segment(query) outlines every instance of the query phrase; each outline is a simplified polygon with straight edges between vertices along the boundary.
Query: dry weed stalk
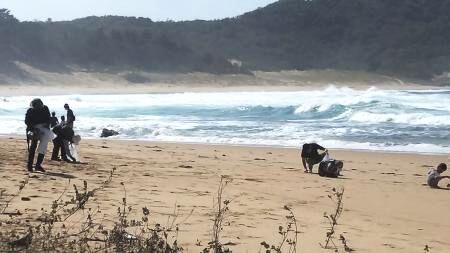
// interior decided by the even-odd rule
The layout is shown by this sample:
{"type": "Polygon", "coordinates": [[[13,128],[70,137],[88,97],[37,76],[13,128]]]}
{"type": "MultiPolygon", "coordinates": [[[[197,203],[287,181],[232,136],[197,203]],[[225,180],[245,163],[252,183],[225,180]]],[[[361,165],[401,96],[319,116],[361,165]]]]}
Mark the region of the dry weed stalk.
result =
{"type": "MultiPolygon", "coordinates": [[[[103,225],[104,219],[98,217],[101,212],[99,208],[88,208],[87,204],[91,201],[96,192],[101,190],[111,183],[115,169],[110,172],[110,177],[98,187],[91,190],[88,189],[88,183],[84,180],[82,189],[74,185],[74,195],[67,201],[63,200],[70,182],[59,197],[52,204],[50,211],[43,210],[36,222],[29,222],[10,216],[10,220],[0,221],[0,252],[14,252],[18,251],[27,252],[141,252],[174,253],[183,251],[176,243],[168,244],[168,231],[157,224],[154,229],[148,226],[150,212],[147,208],[143,207],[143,218],[139,221],[127,219],[132,209],[126,202],[126,192],[124,187],[125,196],[122,201],[122,206],[118,209],[119,216],[117,220],[113,220],[114,225],[113,229],[108,229],[103,225]],[[132,233],[128,231],[134,229],[138,232],[132,233]],[[82,221],[78,223],[73,221],[82,221]]],[[[22,184],[19,189],[19,193],[23,188],[25,184],[22,184]]],[[[3,213],[6,208],[2,205],[1,209],[3,213]]],[[[9,199],[4,206],[10,203],[12,199],[9,199]]]]}
{"type": "Polygon", "coordinates": [[[221,242],[221,233],[223,229],[223,223],[225,218],[225,214],[230,210],[228,206],[230,202],[229,200],[223,200],[223,194],[226,187],[232,180],[225,176],[221,176],[219,187],[217,193],[217,197],[214,201],[214,217],[212,233],[212,241],[209,242],[207,247],[201,252],[208,253],[212,251],[212,253],[231,253],[232,251],[224,246],[221,242]]]}
{"type": "MultiPolygon", "coordinates": [[[[343,203],[344,189],[337,190],[336,188],[332,188],[332,193],[327,197],[335,203],[335,208],[331,214],[324,213],[324,216],[327,220],[329,224],[328,233],[327,231],[326,236],[325,245],[320,244],[321,248],[327,249],[334,250],[332,251],[337,252],[340,250],[334,241],[336,238],[336,228],[338,224],[338,221],[343,211],[343,203]]],[[[355,251],[348,246],[346,238],[341,234],[339,238],[341,242],[345,252],[350,252],[355,251]]]]}
{"type": "MultiPolygon", "coordinates": [[[[283,253],[281,252],[290,253],[296,253],[298,242],[298,236],[299,232],[296,218],[291,208],[286,205],[285,204],[284,209],[290,213],[286,217],[287,221],[286,222],[286,227],[280,226],[279,225],[278,232],[281,236],[281,242],[277,245],[271,245],[264,241],[260,243],[263,248],[264,246],[265,253],[283,253]],[[284,247],[287,245],[289,247],[284,247]]],[[[259,252],[261,252],[261,248],[260,250],[259,252]]]]}

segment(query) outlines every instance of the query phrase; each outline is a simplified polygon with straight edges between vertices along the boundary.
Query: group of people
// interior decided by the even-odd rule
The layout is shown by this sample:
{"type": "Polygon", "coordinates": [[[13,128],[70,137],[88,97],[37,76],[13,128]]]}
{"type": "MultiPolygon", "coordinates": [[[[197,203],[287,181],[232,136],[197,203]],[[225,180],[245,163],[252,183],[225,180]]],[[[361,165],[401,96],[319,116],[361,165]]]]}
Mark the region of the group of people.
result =
{"type": "MultiPolygon", "coordinates": [[[[301,153],[302,163],[306,173],[312,173],[313,167],[315,164],[319,164],[319,175],[329,177],[338,177],[343,166],[343,162],[328,158],[328,150],[321,146],[316,143],[307,143],[303,145],[301,153]]],[[[427,180],[427,185],[433,188],[439,188],[439,182],[443,179],[450,179],[450,176],[442,176],[441,174],[447,170],[447,165],[444,163],[440,163],[435,169],[431,169],[428,173],[427,180]]]]}
{"type": "Polygon", "coordinates": [[[69,144],[79,142],[80,138],[74,135],[73,127],[75,119],[75,116],[68,104],[64,104],[64,108],[67,112],[67,116],[61,116],[61,122],[59,122],[55,112],[50,113],[49,108],[43,103],[41,99],[37,98],[31,101],[30,106],[26,113],[25,120],[27,137],[28,151],[28,157],[27,168],[30,173],[34,171],[45,172],[45,170],[42,166],[49,142],[53,139],[53,151],[51,159],[57,161],[76,162],[76,159],[70,154],[69,144]],[[33,167],[36,149],[38,153],[37,159],[34,167],[33,167]],[[61,151],[61,158],[59,158],[59,154],[61,151]]]}
{"type": "MultiPolygon", "coordinates": [[[[42,165],[47,149],[48,144],[53,138],[53,150],[51,160],[57,161],[76,162],[70,151],[69,144],[80,142],[80,137],[74,135],[73,126],[74,126],[75,116],[68,104],[64,104],[64,108],[67,112],[67,117],[61,115],[61,121],[59,122],[54,111],[51,115],[47,106],[38,98],[32,100],[26,114],[25,121],[27,128],[28,158],[27,167],[28,171],[33,172],[33,166],[36,149],[38,152],[37,160],[34,167],[35,171],[46,172],[42,165]],[[31,146],[28,142],[31,141],[31,146]],[[61,157],[58,156],[61,152],[61,157]]],[[[316,143],[307,143],[303,145],[301,153],[302,163],[306,173],[312,173],[314,164],[319,164],[319,175],[329,177],[338,177],[343,167],[343,162],[329,158],[328,150],[316,143]]],[[[440,181],[445,178],[450,179],[450,176],[442,176],[441,174],[447,170],[447,165],[441,162],[436,169],[431,170],[428,174],[427,183],[430,187],[437,188],[440,181]]]]}

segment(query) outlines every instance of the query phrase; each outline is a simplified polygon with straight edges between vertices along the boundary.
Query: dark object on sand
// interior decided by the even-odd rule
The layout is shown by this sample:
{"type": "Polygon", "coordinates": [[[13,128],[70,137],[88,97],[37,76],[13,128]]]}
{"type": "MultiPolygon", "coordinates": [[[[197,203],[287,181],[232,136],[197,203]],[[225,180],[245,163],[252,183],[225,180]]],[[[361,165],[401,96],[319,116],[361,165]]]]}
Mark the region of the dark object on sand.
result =
{"type": "Polygon", "coordinates": [[[323,161],[319,164],[319,168],[318,172],[321,177],[327,177],[336,178],[340,175],[340,171],[341,171],[343,167],[343,163],[342,161],[334,160],[329,160],[327,161],[323,161]]]}
{"type": "Polygon", "coordinates": [[[102,138],[106,138],[112,136],[119,135],[119,132],[115,131],[116,130],[108,129],[104,128],[102,131],[102,132],[100,137],[102,138]]]}

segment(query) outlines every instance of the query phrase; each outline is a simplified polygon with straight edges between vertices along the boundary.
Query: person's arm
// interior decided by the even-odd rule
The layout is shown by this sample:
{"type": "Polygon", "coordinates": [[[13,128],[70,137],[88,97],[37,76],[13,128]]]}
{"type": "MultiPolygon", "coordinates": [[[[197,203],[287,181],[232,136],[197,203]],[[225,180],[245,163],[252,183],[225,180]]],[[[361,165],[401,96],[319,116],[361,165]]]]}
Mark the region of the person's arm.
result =
{"type": "Polygon", "coordinates": [[[306,172],[307,170],[306,163],[306,159],[302,157],[302,163],[305,170],[306,172]]]}
{"type": "Polygon", "coordinates": [[[31,130],[32,126],[31,117],[31,109],[28,109],[25,116],[25,123],[27,127],[27,131],[31,130]]]}
{"type": "Polygon", "coordinates": [[[47,106],[44,106],[45,120],[46,125],[47,123],[47,128],[49,128],[51,123],[51,115],[49,110],[47,106]]]}

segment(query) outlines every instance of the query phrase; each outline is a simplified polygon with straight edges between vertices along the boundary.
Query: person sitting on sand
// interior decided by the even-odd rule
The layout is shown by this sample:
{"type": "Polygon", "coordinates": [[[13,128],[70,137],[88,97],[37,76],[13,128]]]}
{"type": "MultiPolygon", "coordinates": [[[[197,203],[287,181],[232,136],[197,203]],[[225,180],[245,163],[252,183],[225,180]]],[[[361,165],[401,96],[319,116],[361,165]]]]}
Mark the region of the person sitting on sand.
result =
{"type": "Polygon", "coordinates": [[[439,188],[438,184],[440,180],[446,178],[450,179],[450,176],[441,176],[441,174],[447,170],[447,165],[444,163],[442,163],[438,165],[436,169],[433,169],[428,172],[427,183],[430,187],[435,188],[439,188]]]}
{"type": "Polygon", "coordinates": [[[309,168],[309,173],[312,173],[313,165],[320,163],[323,159],[326,154],[327,150],[323,147],[319,145],[316,143],[307,143],[303,145],[301,153],[302,163],[306,173],[307,173],[309,168]],[[319,155],[319,150],[323,151],[325,151],[320,154],[319,155]],[[308,164],[308,168],[307,167],[308,164]]]}
{"type": "Polygon", "coordinates": [[[52,128],[56,126],[58,124],[59,124],[57,116],[56,118],[56,113],[54,111],[51,113],[50,122],[50,127],[52,128]]]}

